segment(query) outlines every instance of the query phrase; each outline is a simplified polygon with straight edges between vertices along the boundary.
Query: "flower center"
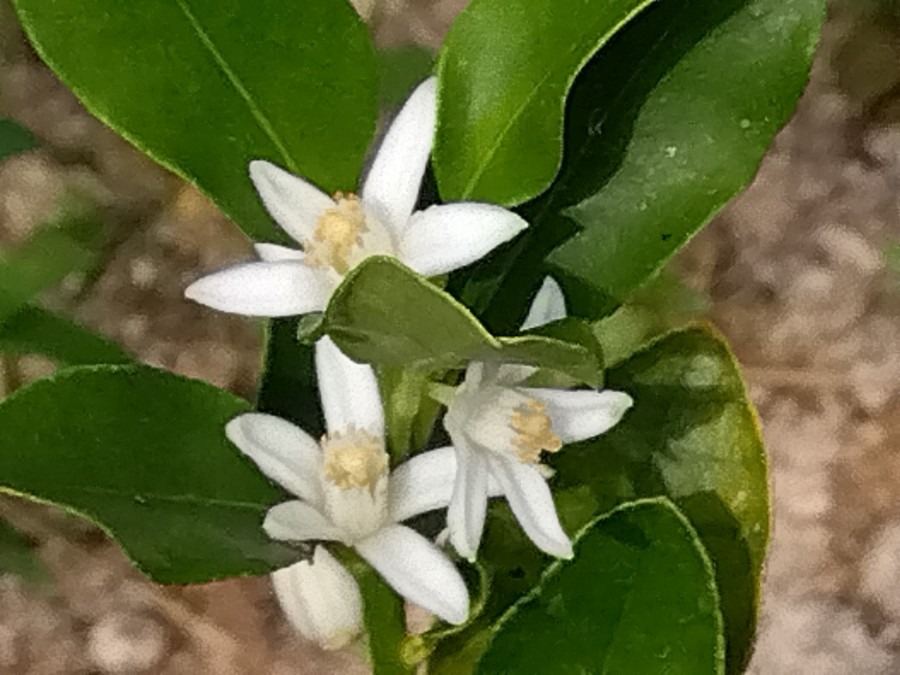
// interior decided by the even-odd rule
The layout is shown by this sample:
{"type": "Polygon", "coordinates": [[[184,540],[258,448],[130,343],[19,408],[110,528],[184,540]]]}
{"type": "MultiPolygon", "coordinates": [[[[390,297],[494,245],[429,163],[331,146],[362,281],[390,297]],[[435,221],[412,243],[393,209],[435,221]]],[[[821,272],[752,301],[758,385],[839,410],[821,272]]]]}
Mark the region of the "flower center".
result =
{"type": "Polygon", "coordinates": [[[510,426],[515,433],[513,444],[517,451],[520,461],[527,463],[539,463],[542,450],[553,453],[559,451],[562,446],[561,439],[553,433],[551,419],[546,413],[546,405],[532,398],[514,408],[510,417],[510,426]]]}
{"type": "Polygon", "coordinates": [[[323,438],[322,445],[325,451],[324,472],[327,479],[341,490],[348,490],[352,488],[366,488],[373,492],[380,479],[386,476],[388,471],[388,456],[384,449],[382,440],[376,436],[351,428],[346,434],[339,433],[323,438]]]}
{"type": "Polygon", "coordinates": [[[342,275],[346,274],[349,270],[354,249],[362,246],[362,235],[368,231],[365,212],[357,195],[338,192],[334,195],[335,207],[327,209],[318,219],[312,238],[303,243],[306,263],[315,267],[332,268],[342,275]]]}

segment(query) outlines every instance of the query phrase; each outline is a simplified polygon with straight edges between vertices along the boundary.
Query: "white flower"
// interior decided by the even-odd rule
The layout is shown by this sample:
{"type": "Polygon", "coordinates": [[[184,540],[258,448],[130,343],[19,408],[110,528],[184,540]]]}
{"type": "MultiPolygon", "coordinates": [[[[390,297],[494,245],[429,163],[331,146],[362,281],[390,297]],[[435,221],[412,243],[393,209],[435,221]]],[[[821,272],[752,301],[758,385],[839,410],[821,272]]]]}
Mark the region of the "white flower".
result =
{"type": "Polygon", "coordinates": [[[326,649],[341,649],[362,632],[362,599],[358,584],[350,573],[322,545],[315,547],[312,561],[301,561],[290,566],[276,571],[271,576],[276,595],[287,617],[300,632],[326,649]]]}
{"type": "Polygon", "coordinates": [[[250,176],[263,202],[275,221],[303,247],[301,251],[270,244],[255,245],[261,261],[239,264],[197,280],[185,290],[186,297],[216,309],[244,315],[269,317],[297,315],[324,309],[332,293],[346,274],[366,257],[378,254],[393,256],[425,277],[442,274],[475,262],[502,243],[514,237],[527,226],[519,216],[499,206],[468,202],[432,206],[420,212],[413,212],[431,150],[435,128],[436,83],[433,77],[418,86],[398,115],[378,151],[362,189],[362,197],[338,193],[331,198],[306,181],[262,160],[250,162],[250,176]]]}
{"type": "MultiPolygon", "coordinates": [[[[448,506],[457,465],[451,448],[422,453],[390,473],[385,449],[383,411],[376,379],[371,367],[351,362],[326,336],[316,344],[316,367],[327,432],[320,443],[292,424],[274,416],[256,413],[242,414],[228,423],[225,434],[271,478],[299,498],[271,507],[262,526],[271,538],[287,541],[338,541],[353,548],[402,596],[451,623],[461,624],[468,616],[469,597],[461,575],[446,555],[427,539],[399,522],[428,511],[448,506]]],[[[310,568],[295,565],[275,573],[275,588],[288,614],[302,631],[326,644],[346,641],[346,631],[358,624],[358,591],[351,578],[334,571],[339,564],[319,553],[310,568]],[[336,605],[337,616],[325,620],[322,604],[342,598],[336,605]],[[331,577],[327,590],[311,588],[316,579],[331,577]]]]}
{"type": "MultiPolygon", "coordinates": [[[[541,452],[557,452],[563,445],[600,435],[618,423],[633,401],[627,394],[614,391],[543,389],[526,387],[523,382],[535,369],[530,367],[472,362],[448,407],[444,422],[457,454],[458,470],[448,512],[448,528],[451,541],[460,554],[474,560],[484,525],[490,481],[495,481],[527,535],[545,553],[567,559],[572,555],[571,542],[560,525],[551,493],[544,478],[548,468],[540,464],[541,452]]],[[[531,328],[565,316],[565,303],[560,287],[549,277],[535,299],[524,327],[531,328]]]]}

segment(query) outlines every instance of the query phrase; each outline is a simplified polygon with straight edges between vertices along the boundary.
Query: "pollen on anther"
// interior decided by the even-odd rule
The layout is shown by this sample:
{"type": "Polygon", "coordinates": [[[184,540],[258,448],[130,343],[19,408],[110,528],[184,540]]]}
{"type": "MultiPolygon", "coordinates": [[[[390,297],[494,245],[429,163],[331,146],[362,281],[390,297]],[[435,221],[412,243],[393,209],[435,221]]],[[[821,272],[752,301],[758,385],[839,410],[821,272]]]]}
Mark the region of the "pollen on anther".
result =
{"type": "Polygon", "coordinates": [[[327,479],[341,489],[362,488],[374,489],[379,479],[386,475],[388,470],[388,457],[381,440],[373,435],[353,429],[344,434],[335,434],[323,438],[322,445],[325,452],[324,472],[327,479]]]}
{"type": "Polygon", "coordinates": [[[366,214],[357,195],[339,192],[334,195],[335,206],[326,210],[318,219],[312,238],[304,242],[305,259],[307,264],[317,267],[330,267],[344,275],[350,267],[350,258],[354,249],[362,245],[362,234],[367,231],[366,214]]]}
{"type": "Polygon", "coordinates": [[[528,463],[539,463],[541,451],[556,452],[561,449],[562,445],[561,439],[552,431],[552,423],[550,417],[545,413],[547,405],[530,398],[528,401],[520,405],[512,412],[510,426],[516,434],[514,442],[520,461],[528,463]]]}

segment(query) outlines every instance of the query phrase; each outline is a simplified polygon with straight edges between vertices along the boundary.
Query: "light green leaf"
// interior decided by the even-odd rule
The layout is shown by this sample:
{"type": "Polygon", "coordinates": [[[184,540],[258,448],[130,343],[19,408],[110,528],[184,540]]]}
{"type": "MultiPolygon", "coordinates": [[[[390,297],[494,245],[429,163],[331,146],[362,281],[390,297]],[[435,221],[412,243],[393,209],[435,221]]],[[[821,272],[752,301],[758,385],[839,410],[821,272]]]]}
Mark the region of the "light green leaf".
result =
{"type": "Polygon", "coordinates": [[[192,583],[238,575],[262,574],[295,561],[299,552],[268,539],[261,526],[267,508],[285,498],[224,436],[225,423],[250,407],[242,400],[212,386],[144,366],[99,366],[74,368],[21,389],[0,404],[0,490],[59,505],[98,524],[118,542],[141,570],[160,583],[192,583]]]}
{"type": "Polygon", "coordinates": [[[552,674],[574,672],[717,674],[724,673],[724,640],[712,565],[688,520],[666,499],[630,502],[588,524],[575,536],[575,558],[570,562],[558,561],[548,567],[536,588],[503,616],[476,672],[552,674]]]}
{"type": "Polygon", "coordinates": [[[92,215],[62,214],[55,220],[42,226],[28,241],[0,257],[0,322],[16,312],[40,292],[58,283],[74,271],[84,270],[97,258],[103,227],[92,215]]]}
{"type": "Polygon", "coordinates": [[[750,180],[773,137],[790,117],[807,81],[810,63],[824,16],[825,0],[661,0],[632,22],[590,62],[573,87],[568,106],[565,161],[556,183],[535,210],[551,216],[563,210],[580,231],[552,253],[548,261],[563,275],[576,313],[595,316],[609,313],[648,278],[750,180]]]}
{"type": "Polygon", "coordinates": [[[446,38],[439,59],[439,120],[434,154],[435,170],[442,197],[446,200],[472,199],[512,205],[533,197],[549,186],[561,163],[564,99],[578,71],[598,48],[652,0],[585,0],[576,4],[551,0],[473,0],[456,20],[446,38]]]}
{"type": "Polygon", "coordinates": [[[747,397],[736,363],[722,339],[706,328],[696,327],[671,333],[606,373],[606,387],[629,393],[636,402],[621,423],[600,438],[567,449],[550,461],[558,471],[557,484],[560,488],[588,485],[599,503],[605,506],[636,497],[666,494],[689,516],[715,565],[727,635],[729,672],[743,672],[754,634],[760,578],[768,540],[769,514],[766,460],[755,412],[747,397]]]}
{"type": "Polygon", "coordinates": [[[0,119],[0,162],[9,157],[32,149],[37,146],[36,140],[30,132],[12,120],[8,119],[0,119]]]}
{"type": "Polygon", "coordinates": [[[474,358],[533,364],[562,371],[588,384],[598,384],[600,380],[600,365],[595,355],[582,346],[547,337],[532,335],[498,339],[490,335],[468,310],[451,296],[390,257],[373,256],[365,260],[349,273],[332,297],[325,314],[324,329],[348,356],[357,360],[387,366],[413,366],[437,369],[459,366],[474,358]]]}
{"type": "Polygon", "coordinates": [[[83,327],[74,321],[33,305],[26,305],[0,323],[0,352],[16,354],[40,354],[69,365],[82,365],[128,363],[134,359],[115,343],[83,327]]]}
{"type": "Polygon", "coordinates": [[[14,0],[21,21],[36,50],[93,114],[169,169],[195,183],[253,238],[275,238],[273,223],[263,209],[246,173],[250,159],[267,159],[314,182],[325,191],[354,188],[377,115],[377,79],[374,53],[364,24],[345,0],[305,0],[296,3],[279,0],[144,0],[138,4],[112,0],[14,0]]]}

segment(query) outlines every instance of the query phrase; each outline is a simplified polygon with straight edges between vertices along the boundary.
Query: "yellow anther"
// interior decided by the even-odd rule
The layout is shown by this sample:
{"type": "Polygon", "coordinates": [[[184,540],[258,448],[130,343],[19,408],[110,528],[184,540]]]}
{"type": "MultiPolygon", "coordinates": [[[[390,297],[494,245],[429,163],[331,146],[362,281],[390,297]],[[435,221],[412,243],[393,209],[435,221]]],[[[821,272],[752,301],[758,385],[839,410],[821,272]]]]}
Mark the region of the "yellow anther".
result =
{"type": "Polygon", "coordinates": [[[541,451],[556,452],[563,446],[561,440],[552,430],[551,418],[546,414],[546,404],[531,399],[516,408],[512,413],[510,423],[511,428],[516,432],[514,443],[521,461],[527,463],[539,463],[541,451]]]}
{"type": "Polygon", "coordinates": [[[322,446],[325,451],[324,471],[326,478],[341,489],[360,488],[374,489],[380,479],[388,473],[388,457],[380,438],[364,432],[351,429],[345,434],[333,434],[322,439],[322,446]]]}
{"type": "Polygon", "coordinates": [[[335,207],[326,210],[318,219],[312,239],[304,242],[305,259],[308,264],[317,267],[331,267],[341,274],[346,274],[350,267],[350,259],[354,249],[362,244],[362,234],[367,231],[365,211],[356,195],[338,192],[334,195],[335,207]]]}

